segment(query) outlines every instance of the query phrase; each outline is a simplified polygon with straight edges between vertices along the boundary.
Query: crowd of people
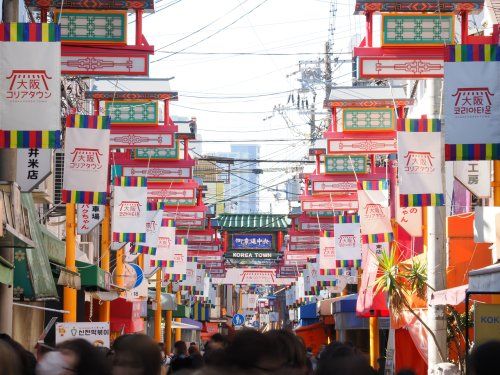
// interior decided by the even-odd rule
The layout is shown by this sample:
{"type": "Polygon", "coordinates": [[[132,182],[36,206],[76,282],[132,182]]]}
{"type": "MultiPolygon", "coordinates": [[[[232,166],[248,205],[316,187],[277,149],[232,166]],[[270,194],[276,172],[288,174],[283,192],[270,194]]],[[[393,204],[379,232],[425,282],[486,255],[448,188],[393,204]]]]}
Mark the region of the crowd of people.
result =
{"type": "MultiPolygon", "coordinates": [[[[263,333],[251,329],[240,331],[230,338],[219,334],[214,334],[201,351],[195,343],[190,343],[189,347],[184,341],[177,341],[174,346],[174,352],[172,356],[163,355],[160,345],[148,336],[140,334],[124,335],[117,338],[110,349],[93,346],[85,340],[77,339],[64,342],[54,348],[39,346],[36,357],[7,335],[0,334],[0,375],[162,375],[167,374],[184,375],[238,375],[280,374],[287,375],[367,375],[384,374],[383,370],[377,371],[370,366],[367,356],[348,343],[334,342],[323,347],[317,355],[313,355],[311,348],[306,348],[301,339],[290,331],[284,330],[273,330],[263,333]]],[[[500,356],[500,341],[494,341],[476,347],[471,354],[468,365],[470,374],[477,375],[497,374],[497,360],[500,356]]],[[[405,370],[404,375],[414,374],[409,370],[405,370]]]]}

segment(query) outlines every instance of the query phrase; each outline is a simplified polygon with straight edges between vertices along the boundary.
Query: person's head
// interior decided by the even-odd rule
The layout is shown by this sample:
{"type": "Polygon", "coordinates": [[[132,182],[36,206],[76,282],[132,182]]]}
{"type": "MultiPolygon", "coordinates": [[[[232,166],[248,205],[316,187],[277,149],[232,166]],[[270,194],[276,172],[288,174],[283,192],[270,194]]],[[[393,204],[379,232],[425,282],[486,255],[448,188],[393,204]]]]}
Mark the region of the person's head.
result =
{"type": "Polygon", "coordinates": [[[2,375],[13,375],[22,374],[22,370],[21,361],[19,357],[13,348],[7,343],[1,340],[0,341],[0,367],[2,375]]]}
{"type": "Polygon", "coordinates": [[[127,335],[114,341],[113,348],[114,352],[113,363],[113,375],[159,375],[161,371],[162,356],[159,348],[156,342],[151,338],[142,334],[127,335]]]}
{"type": "Polygon", "coordinates": [[[27,375],[34,374],[36,365],[36,359],[34,355],[23,347],[21,344],[14,340],[8,335],[0,332],[0,340],[9,346],[15,352],[20,363],[21,369],[20,374],[27,375]]]}
{"type": "Polygon", "coordinates": [[[190,345],[190,347],[188,349],[188,353],[190,356],[198,354],[200,354],[200,352],[197,346],[195,345],[190,345]]]}
{"type": "Polygon", "coordinates": [[[270,346],[270,340],[263,334],[255,330],[243,329],[235,334],[226,349],[226,365],[235,369],[235,371],[259,370],[270,371],[274,363],[271,363],[270,356],[271,347],[270,346]]]}
{"type": "Polygon", "coordinates": [[[219,333],[215,333],[217,334],[212,335],[209,340],[206,346],[210,349],[223,349],[227,347],[228,341],[226,337],[219,333]]]}
{"type": "Polygon", "coordinates": [[[368,360],[365,355],[352,346],[343,344],[338,342],[334,342],[326,347],[318,360],[317,375],[335,375],[339,374],[346,375],[373,375],[373,370],[370,366],[368,360]]]}
{"type": "Polygon", "coordinates": [[[479,345],[473,349],[468,361],[468,369],[470,372],[470,374],[477,375],[484,375],[497,374],[498,372],[497,364],[500,357],[500,341],[494,340],[496,341],[490,341],[483,344],[479,345]]]}
{"type": "Polygon", "coordinates": [[[98,374],[107,375],[111,373],[111,369],[106,358],[107,351],[98,349],[84,339],[75,339],[73,340],[65,341],[56,347],[57,352],[60,353],[66,369],[72,370],[72,373],[75,373],[79,375],[89,375],[98,374]]]}
{"type": "Polygon", "coordinates": [[[174,343],[174,354],[179,355],[187,355],[187,347],[185,342],[180,340],[174,343]]]}
{"type": "Polygon", "coordinates": [[[269,356],[274,363],[274,367],[282,369],[286,368],[291,369],[296,369],[305,370],[308,365],[306,351],[306,349],[303,343],[296,335],[289,331],[283,330],[271,330],[264,334],[269,341],[269,345],[270,349],[269,356]]]}
{"type": "Polygon", "coordinates": [[[190,345],[191,346],[196,346],[197,344],[195,342],[191,342],[190,345]]]}

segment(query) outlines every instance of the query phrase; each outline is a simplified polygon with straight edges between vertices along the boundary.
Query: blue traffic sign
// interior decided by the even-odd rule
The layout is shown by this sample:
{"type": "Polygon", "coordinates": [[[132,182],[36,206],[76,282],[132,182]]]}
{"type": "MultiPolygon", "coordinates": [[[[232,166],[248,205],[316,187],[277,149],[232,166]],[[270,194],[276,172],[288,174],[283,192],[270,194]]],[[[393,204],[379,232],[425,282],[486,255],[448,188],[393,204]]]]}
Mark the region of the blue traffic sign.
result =
{"type": "Polygon", "coordinates": [[[235,314],[232,319],[232,324],[235,326],[241,326],[243,325],[245,321],[245,317],[241,314],[235,314]]]}
{"type": "Polygon", "coordinates": [[[259,329],[260,325],[260,322],[256,320],[254,321],[253,321],[252,325],[255,329],[259,329]]]}

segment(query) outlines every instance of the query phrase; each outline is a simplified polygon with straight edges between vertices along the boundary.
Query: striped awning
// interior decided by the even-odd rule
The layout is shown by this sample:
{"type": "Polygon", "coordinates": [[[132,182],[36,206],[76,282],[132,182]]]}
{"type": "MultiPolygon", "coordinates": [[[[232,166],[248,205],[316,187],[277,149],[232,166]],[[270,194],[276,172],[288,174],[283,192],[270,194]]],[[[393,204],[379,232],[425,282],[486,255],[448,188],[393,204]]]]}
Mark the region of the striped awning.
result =
{"type": "Polygon", "coordinates": [[[287,215],[267,214],[223,214],[218,217],[218,222],[222,230],[255,229],[261,231],[274,231],[285,230],[288,228],[290,221],[287,217],[287,215]]]}

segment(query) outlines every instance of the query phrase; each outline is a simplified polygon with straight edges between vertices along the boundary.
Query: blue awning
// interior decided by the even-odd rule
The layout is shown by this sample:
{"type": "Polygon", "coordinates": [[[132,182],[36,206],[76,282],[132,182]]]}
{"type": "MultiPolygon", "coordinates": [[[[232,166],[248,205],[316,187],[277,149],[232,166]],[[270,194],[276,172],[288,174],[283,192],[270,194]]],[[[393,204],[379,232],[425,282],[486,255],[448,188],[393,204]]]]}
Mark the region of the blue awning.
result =
{"type": "Polygon", "coordinates": [[[182,318],[181,321],[181,323],[197,327],[192,329],[193,330],[199,330],[201,331],[203,327],[203,325],[202,323],[192,319],[186,318],[182,318]]]}

